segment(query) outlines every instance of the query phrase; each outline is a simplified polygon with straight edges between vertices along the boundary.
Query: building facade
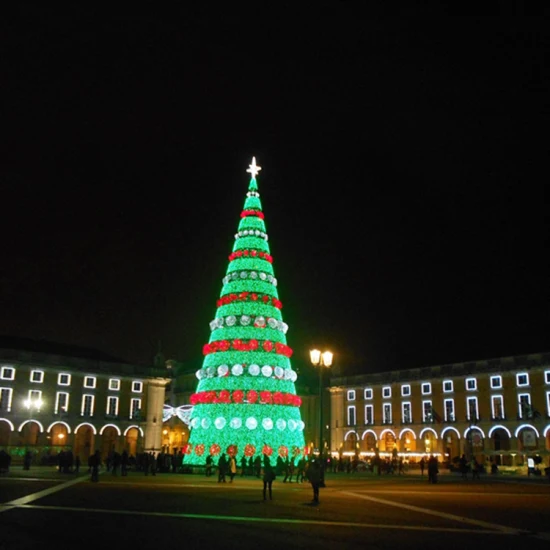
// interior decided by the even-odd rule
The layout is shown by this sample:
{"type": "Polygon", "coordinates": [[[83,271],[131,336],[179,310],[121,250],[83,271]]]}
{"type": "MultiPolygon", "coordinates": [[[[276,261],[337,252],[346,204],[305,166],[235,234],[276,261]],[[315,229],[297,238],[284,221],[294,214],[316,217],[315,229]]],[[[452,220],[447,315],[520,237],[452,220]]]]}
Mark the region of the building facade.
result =
{"type": "Polygon", "coordinates": [[[410,462],[415,462],[427,454],[436,454],[441,462],[451,462],[464,454],[469,458],[475,457],[478,463],[517,466],[525,464],[528,457],[539,455],[546,465],[550,451],[550,353],[535,354],[374,374],[332,378],[330,386],[330,449],[333,456],[359,454],[362,458],[377,454],[389,456],[397,452],[410,462]]]}
{"type": "Polygon", "coordinates": [[[126,450],[132,455],[150,451],[157,452],[161,449],[163,418],[166,388],[172,382],[168,368],[150,367],[65,355],[15,349],[0,349],[0,449],[6,450],[16,461],[30,450],[36,463],[46,463],[62,450],[69,450],[85,464],[89,456],[99,449],[102,457],[107,457],[110,452],[126,450]]]}

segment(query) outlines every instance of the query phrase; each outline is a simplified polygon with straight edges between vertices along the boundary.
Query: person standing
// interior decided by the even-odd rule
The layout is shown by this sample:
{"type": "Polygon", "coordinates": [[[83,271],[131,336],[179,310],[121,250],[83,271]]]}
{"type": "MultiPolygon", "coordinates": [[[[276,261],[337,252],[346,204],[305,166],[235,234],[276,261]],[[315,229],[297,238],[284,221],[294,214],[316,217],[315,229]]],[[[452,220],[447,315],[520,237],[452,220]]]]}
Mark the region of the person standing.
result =
{"type": "Polygon", "coordinates": [[[422,477],[424,474],[425,464],[425,460],[424,457],[422,457],[419,463],[422,477]]]}
{"type": "Polygon", "coordinates": [[[226,481],[225,476],[226,478],[227,460],[225,454],[226,453],[222,453],[219,459],[218,464],[218,483],[222,482],[225,483],[226,481]]]}
{"type": "Polygon", "coordinates": [[[263,500],[266,500],[266,496],[267,490],[269,493],[269,499],[272,500],[272,484],[275,478],[275,470],[271,464],[269,457],[266,455],[264,455],[263,464],[263,500]]]}
{"type": "Polygon", "coordinates": [[[235,476],[237,472],[236,461],[235,457],[232,454],[229,459],[229,466],[228,470],[229,470],[230,483],[232,483],[235,476]]]}
{"type": "Polygon", "coordinates": [[[321,468],[318,459],[313,459],[310,464],[307,470],[307,477],[311,484],[313,491],[313,502],[319,503],[319,489],[321,485],[321,468]]]}
{"type": "Polygon", "coordinates": [[[78,474],[80,469],[81,463],[80,455],[77,454],[75,458],[75,464],[74,473],[78,474]]]}
{"type": "Polygon", "coordinates": [[[213,462],[211,453],[206,458],[206,466],[205,473],[206,477],[210,477],[212,474],[212,462],[213,462]]]}
{"type": "Polygon", "coordinates": [[[94,454],[90,457],[91,459],[91,481],[94,482],[98,482],[99,480],[98,474],[99,472],[99,468],[101,464],[101,455],[99,450],[96,450],[94,454]]]}
{"type": "Polygon", "coordinates": [[[428,461],[428,481],[431,483],[437,483],[438,466],[438,462],[436,457],[433,455],[431,455],[428,461]]]}

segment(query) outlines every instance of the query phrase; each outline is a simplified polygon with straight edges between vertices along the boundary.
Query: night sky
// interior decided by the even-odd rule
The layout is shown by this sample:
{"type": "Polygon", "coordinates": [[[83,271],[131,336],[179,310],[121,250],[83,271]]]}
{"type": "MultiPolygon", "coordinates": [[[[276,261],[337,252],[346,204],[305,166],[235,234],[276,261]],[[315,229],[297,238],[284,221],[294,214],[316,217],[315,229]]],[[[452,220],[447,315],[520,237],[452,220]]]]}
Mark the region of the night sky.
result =
{"type": "Polygon", "coordinates": [[[83,15],[53,19],[40,12],[30,13],[24,24],[6,25],[2,38],[2,243],[0,334],[95,348],[127,362],[150,364],[160,341],[166,356],[199,368],[247,190],[252,155],[262,168],[258,181],[289,345],[294,349],[293,365],[307,364],[310,347],[330,348],[343,374],[366,373],[550,351],[548,228],[545,194],[549,171],[550,85],[550,34],[542,19],[444,18],[429,27],[421,14],[390,18],[362,17],[349,5],[338,12],[276,19],[265,13],[253,20],[230,16],[90,20],[83,15]]]}

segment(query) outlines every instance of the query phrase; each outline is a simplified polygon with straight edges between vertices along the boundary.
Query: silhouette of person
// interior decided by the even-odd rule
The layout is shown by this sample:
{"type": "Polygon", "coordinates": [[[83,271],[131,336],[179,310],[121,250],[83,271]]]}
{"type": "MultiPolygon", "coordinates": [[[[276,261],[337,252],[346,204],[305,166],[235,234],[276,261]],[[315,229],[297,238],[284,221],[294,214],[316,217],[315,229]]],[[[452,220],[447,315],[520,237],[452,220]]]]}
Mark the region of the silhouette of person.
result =
{"type": "Polygon", "coordinates": [[[101,464],[101,458],[100,451],[96,449],[95,454],[91,456],[91,481],[94,482],[98,482],[99,480],[98,474],[99,472],[99,468],[101,464]]]}
{"type": "Polygon", "coordinates": [[[321,483],[321,468],[318,459],[313,459],[310,464],[308,468],[306,473],[307,477],[311,484],[313,491],[313,502],[318,503],[319,501],[319,490],[321,483]]]}
{"type": "Polygon", "coordinates": [[[272,484],[275,478],[275,470],[271,464],[268,456],[264,454],[263,463],[263,500],[266,500],[266,496],[267,490],[269,493],[269,499],[272,500],[272,484]]]}

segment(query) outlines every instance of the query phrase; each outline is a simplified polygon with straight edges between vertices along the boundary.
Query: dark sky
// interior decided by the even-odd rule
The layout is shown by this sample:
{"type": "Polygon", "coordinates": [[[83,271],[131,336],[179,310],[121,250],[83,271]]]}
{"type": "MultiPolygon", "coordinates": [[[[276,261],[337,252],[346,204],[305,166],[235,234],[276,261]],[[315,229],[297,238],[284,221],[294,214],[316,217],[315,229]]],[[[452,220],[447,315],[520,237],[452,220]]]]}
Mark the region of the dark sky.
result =
{"type": "Polygon", "coordinates": [[[54,19],[40,13],[31,14],[24,23],[6,25],[2,37],[2,244],[0,333],[96,348],[130,362],[148,363],[160,339],[165,355],[199,367],[228,261],[248,185],[247,168],[253,154],[262,168],[258,180],[267,228],[294,364],[307,363],[310,346],[330,347],[343,373],[370,372],[550,351],[548,228],[545,194],[549,170],[550,33],[542,18],[445,17],[428,27],[423,13],[391,18],[362,17],[349,6],[332,13],[273,19],[266,13],[251,22],[237,17],[114,18],[97,23],[82,15],[54,19]]]}

